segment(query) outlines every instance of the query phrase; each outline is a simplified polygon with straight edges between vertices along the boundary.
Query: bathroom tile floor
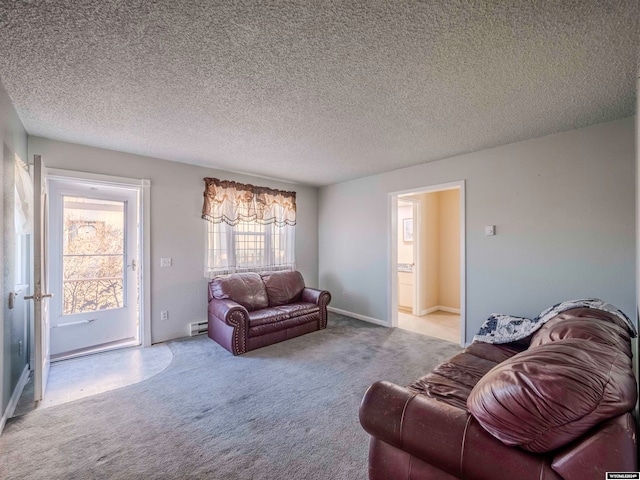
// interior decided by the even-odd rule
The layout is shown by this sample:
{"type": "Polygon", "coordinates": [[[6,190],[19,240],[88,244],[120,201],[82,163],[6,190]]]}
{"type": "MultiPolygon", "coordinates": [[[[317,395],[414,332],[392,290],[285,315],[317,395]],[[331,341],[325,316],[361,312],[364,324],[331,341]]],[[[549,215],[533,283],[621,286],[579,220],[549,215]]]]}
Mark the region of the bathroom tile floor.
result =
{"type": "MultiPolygon", "coordinates": [[[[173,355],[169,347],[164,344],[158,344],[147,348],[139,347],[121,349],[55,362],[51,364],[45,397],[37,408],[45,408],[137,383],[152,377],[166,369],[171,362],[173,355]]],[[[13,416],[18,416],[36,408],[33,399],[33,378],[31,378],[24,391],[13,416]]]]}

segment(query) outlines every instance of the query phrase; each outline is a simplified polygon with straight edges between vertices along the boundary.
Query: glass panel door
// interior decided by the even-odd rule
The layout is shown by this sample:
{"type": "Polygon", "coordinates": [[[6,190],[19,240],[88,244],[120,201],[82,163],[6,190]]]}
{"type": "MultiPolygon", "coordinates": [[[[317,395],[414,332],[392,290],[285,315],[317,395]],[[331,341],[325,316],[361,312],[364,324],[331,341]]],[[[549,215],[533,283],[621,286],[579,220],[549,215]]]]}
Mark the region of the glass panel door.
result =
{"type": "Polygon", "coordinates": [[[122,187],[64,179],[52,179],[50,183],[51,191],[51,273],[53,298],[51,304],[51,355],[57,358],[126,345],[139,344],[140,337],[138,317],[139,313],[138,296],[139,272],[137,268],[138,236],[138,191],[122,187]]]}

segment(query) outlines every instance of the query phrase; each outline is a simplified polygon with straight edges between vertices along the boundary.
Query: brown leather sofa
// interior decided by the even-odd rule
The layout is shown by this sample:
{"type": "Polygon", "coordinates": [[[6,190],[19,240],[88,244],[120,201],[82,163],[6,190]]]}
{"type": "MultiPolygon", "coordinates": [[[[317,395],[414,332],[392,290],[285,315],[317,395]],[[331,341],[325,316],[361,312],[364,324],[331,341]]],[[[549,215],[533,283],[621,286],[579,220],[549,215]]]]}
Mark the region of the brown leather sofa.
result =
{"type": "Polygon", "coordinates": [[[374,383],[365,394],[360,409],[360,423],[371,436],[369,454],[369,476],[371,480],[417,479],[542,480],[553,479],[576,480],[603,480],[606,472],[637,472],[636,425],[631,413],[637,400],[637,385],[632,370],[630,334],[626,326],[614,316],[598,310],[578,308],[557,315],[526,340],[502,345],[474,342],[464,351],[441,364],[428,374],[405,388],[385,381],[374,383]]]}
{"type": "Polygon", "coordinates": [[[327,306],[332,298],[329,292],[306,287],[302,275],[296,271],[281,271],[262,273],[238,273],[214,278],[209,284],[208,327],[208,336],[235,355],[266,346],[321,329],[327,328],[327,306]]]}

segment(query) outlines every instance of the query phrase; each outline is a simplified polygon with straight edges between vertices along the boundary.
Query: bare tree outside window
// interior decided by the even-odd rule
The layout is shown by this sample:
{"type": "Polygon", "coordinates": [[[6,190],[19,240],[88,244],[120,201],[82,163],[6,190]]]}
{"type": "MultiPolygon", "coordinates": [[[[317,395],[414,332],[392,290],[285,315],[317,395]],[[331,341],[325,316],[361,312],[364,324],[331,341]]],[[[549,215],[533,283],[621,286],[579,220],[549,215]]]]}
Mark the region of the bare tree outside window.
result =
{"type": "Polygon", "coordinates": [[[63,315],[67,315],[122,307],[124,298],[124,202],[65,196],[63,220],[64,224],[63,265],[63,315]]]}

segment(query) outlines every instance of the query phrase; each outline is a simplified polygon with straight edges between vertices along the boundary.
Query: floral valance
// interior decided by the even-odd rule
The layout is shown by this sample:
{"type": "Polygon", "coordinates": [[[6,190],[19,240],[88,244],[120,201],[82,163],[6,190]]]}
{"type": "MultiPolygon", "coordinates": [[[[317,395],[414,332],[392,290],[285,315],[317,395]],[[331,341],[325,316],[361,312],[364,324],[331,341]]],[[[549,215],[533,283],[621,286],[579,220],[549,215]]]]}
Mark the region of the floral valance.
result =
{"type": "Polygon", "coordinates": [[[204,202],[202,212],[202,218],[214,223],[224,222],[233,226],[244,221],[256,221],[262,224],[275,224],[279,226],[296,224],[296,192],[278,190],[207,177],[205,179],[204,202]]]}

